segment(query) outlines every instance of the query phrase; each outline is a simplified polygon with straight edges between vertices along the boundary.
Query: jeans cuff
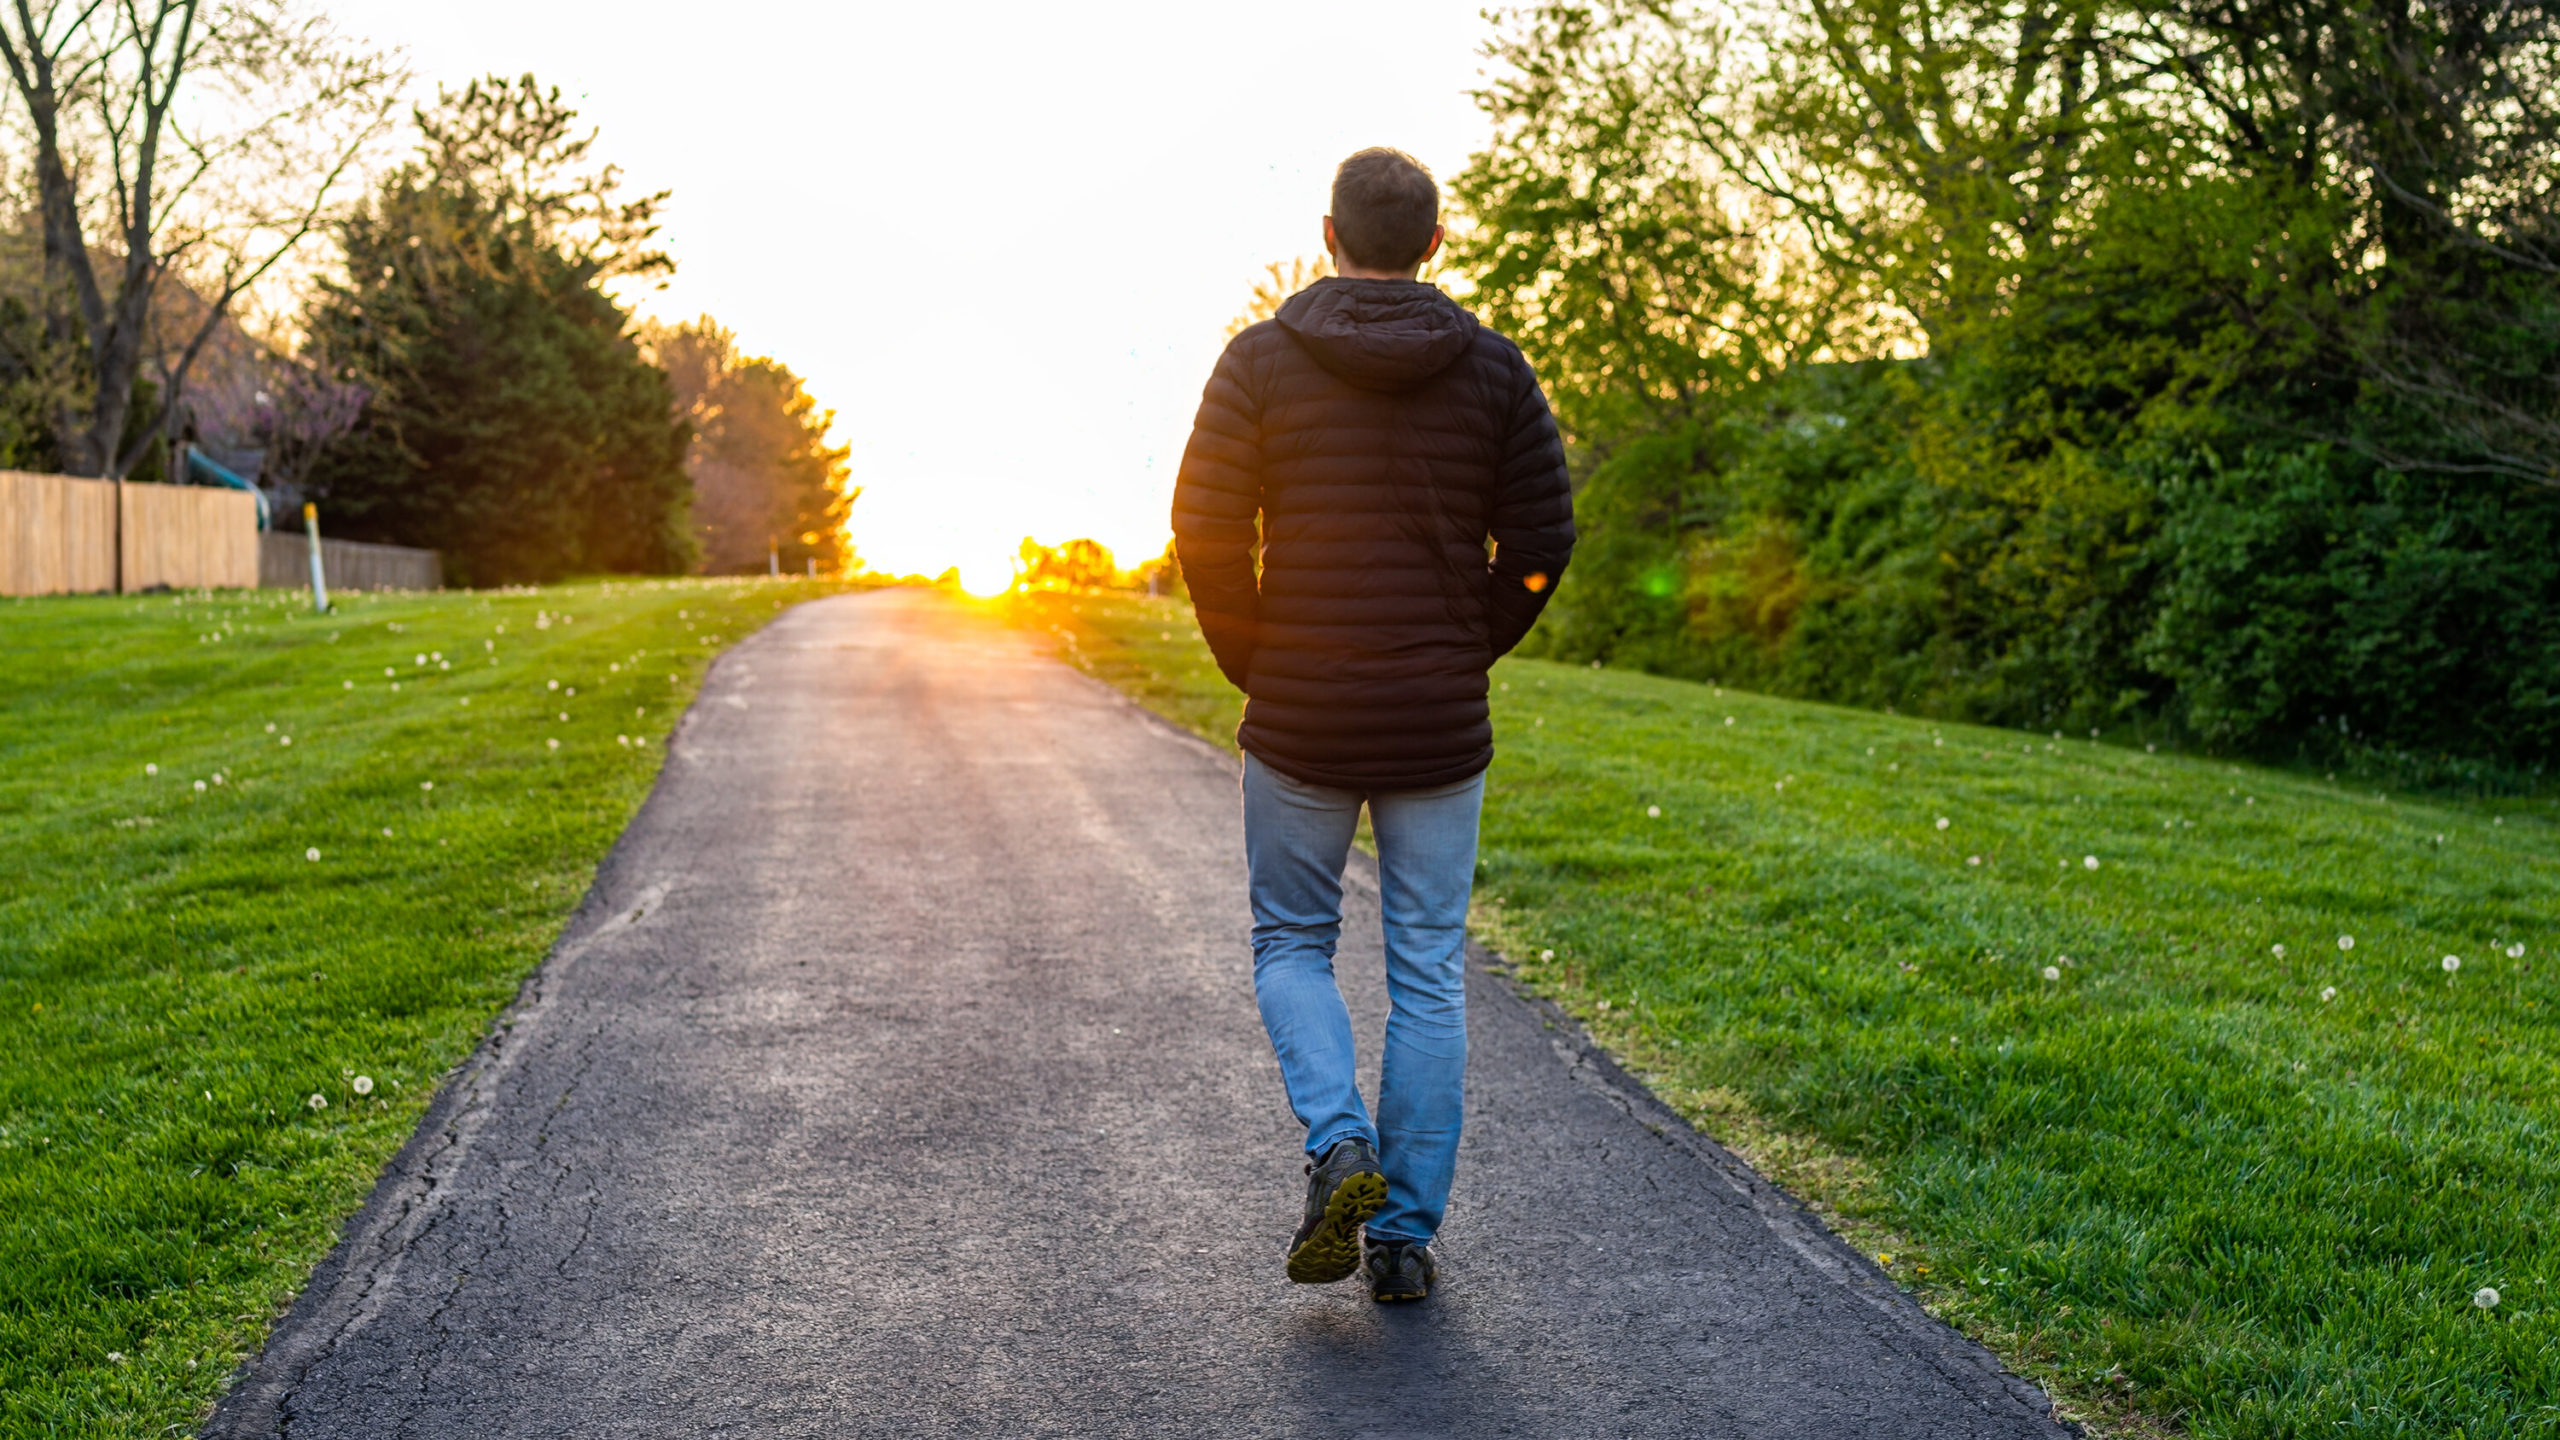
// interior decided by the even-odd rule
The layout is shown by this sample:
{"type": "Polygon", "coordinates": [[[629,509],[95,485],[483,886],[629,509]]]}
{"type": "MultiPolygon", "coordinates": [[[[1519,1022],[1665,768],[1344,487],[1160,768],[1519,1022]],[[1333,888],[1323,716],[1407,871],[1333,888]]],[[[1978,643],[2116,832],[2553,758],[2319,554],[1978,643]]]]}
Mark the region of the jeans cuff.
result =
{"type": "Polygon", "coordinates": [[[1377,1140],[1374,1135],[1355,1127],[1335,1132],[1319,1142],[1311,1140],[1305,1150],[1310,1160],[1319,1160],[1332,1148],[1344,1140],[1358,1138],[1369,1144],[1373,1152],[1377,1147],[1377,1140]]]}

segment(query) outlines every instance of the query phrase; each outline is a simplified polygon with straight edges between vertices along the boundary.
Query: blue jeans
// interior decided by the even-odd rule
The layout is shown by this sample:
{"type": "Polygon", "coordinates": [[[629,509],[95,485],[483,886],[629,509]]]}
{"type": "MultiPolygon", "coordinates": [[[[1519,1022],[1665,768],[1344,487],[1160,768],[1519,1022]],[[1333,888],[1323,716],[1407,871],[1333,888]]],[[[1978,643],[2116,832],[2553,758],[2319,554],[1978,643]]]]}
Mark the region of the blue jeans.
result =
{"type": "Polygon", "coordinates": [[[1256,997],[1296,1117],[1308,1127],[1307,1153],[1318,1157],[1341,1139],[1359,1137],[1376,1146],[1388,1184],[1387,1204],[1366,1227],[1376,1238],[1429,1241],[1443,1218],[1460,1138],[1466,1044],[1464,993],[1465,928],[1475,860],[1484,776],[1430,789],[1367,793],[1306,784],[1246,756],[1243,785],[1256,997]],[[1341,924],[1342,877],[1363,801],[1369,806],[1378,852],[1390,1013],[1385,1032],[1377,1121],[1373,1125],[1357,1087],[1351,1022],[1332,970],[1341,924]]]}

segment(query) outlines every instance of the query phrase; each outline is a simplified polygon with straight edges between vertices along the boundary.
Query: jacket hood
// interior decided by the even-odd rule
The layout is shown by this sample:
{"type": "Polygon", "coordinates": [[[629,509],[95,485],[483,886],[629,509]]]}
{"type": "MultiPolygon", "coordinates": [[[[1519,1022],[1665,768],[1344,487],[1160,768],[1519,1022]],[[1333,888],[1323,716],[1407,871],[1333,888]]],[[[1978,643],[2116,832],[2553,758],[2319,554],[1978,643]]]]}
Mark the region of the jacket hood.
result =
{"type": "Polygon", "coordinates": [[[1447,367],[1469,348],[1479,324],[1474,317],[1434,286],[1415,281],[1328,277],[1297,293],[1282,305],[1275,318],[1325,370],[1350,383],[1370,390],[1399,391],[1415,387],[1447,367]]]}

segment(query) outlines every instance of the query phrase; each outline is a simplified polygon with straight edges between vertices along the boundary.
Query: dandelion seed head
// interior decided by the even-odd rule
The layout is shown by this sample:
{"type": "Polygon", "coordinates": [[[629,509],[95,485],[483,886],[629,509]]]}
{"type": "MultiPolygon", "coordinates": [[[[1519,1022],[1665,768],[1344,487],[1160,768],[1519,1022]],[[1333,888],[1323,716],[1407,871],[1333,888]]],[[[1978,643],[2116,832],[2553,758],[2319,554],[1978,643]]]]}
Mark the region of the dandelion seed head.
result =
{"type": "Polygon", "coordinates": [[[2334,986],[2326,986],[2320,993],[2320,998],[2324,1003],[2333,1002],[2338,992],[2334,986]]]}
{"type": "Polygon", "coordinates": [[[2482,1287],[2471,1296],[2473,1306],[2483,1310],[2493,1309],[2500,1303],[2501,1297],[2498,1291],[2493,1287],[2482,1287]]]}
{"type": "Polygon", "coordinates": [[[2440,960],[2440,966],[2446,973],[2451,974],[2457,972],[2461,967],[2462,962],[2457,955],[2447,954],[2440,960]]]}
{"type": "Polygon", "coordinates": [[[156,777],[159,767],[154,763],[147,763],[144,767],[147,777],[156,777]]]}
{"type": "Polygon", "coordinates": [[[1659,818],[1661,814],[1661,808],[1657,805],[1648,805],[1646,813],[1649,818],[1659,818]]]}
{"type": "Polygon", "coordinates": [[[2085,869],[2094,871],[2100,868],[2100,860],[2093,855],[2084,856],[2082,863],[2085,869]]]}
{"type": "Polygon", "coordinates": [[[2516,943],[2507,948],[2506,953],[2511,958],[2522,958],[2527,948],[2521,943],[2516,943]]]}
{"type": "Polygon", "coordinates": [[[2048,981],[2058,981],[2061,977],[2061,971],[2059,967],[2054,965],[2048,965],[2042,968],[2042,977],[2048,981]]]}
{"type": "Polygon", "coordinates": [[[420,787],[422,791],[431,792],[434,788],[434,782],[430,780],[420,782],[420,787]]]}
{"type": "Polygon", "coordinates": [[[207,789],[207,783],[203,780],[197,780],[193,782],[193,789],[198,793],[204,793],[207,789]]]}
{"type": "Polygon", "coordinates": [[[326,1108],[328,1102],[324,1096],[315,1092],[305,1102],[308,1108],[316,1112],[326,1108]]]}
{"type": "Polygon", "coordinates": [[[1949,829],[1951,825],[1951,820],[1947,817],[1939,817],[1936,821],[1936,828],[1941,831],[1949,829]]]}
{"type": "Polygon", "coordinates": [[[321,853],[317,847],[306,848],[305,857],[307,861],[316,862],[321,858],[321,853]]]}
{"type": "Polygon", "coordinates": [[[351,1088],[355,1094],[360,1096],[370,1094],[374,1088],[374,1083],[371,1077],[366,1075],[358,1075],[351,1081],[351,1088]]]}
{"type": "Polygon", "coordinates": [[[2342,952],[2354,949],[2355,941],[2353,935],[2343,934],[2338,937],[2337,946],[2342,952]]]}
{"type": "Polygon", "coordinates": [[[547,682],[547,689],[554,691],[560,689],[560,681],[553,679],[547,682]]]}
{"type": "Polygon", "coordinates": [[[2271,948],[2272,954],[2277,958],[2283,958],[2288,953],[2285,945],[2281,943],[2276,943],[2271,948]]]}
{"type": "Polygon", "coordinates": [[[1723,722],[1727,727],[1736,724],[1734,716],[1725,716],[1723,722]]]}
{"type": "Polygon", "coordinates": [[[1973,866],[1980,866],[1983,862],[1982,856],[1977,855],[1968,856],[1967,864],[1973,866]]]}
{"type": "Polygon", "coordinates": [[[1551,948],[1542,950],[1540,957],[1542,961],[1554,961],[1556,954],[1555,950],[1551,948]]]}
{"type": "Polygon", "coordinates": [[[550,738],[546,740],[546,747],[551,750],[558,750],[560,742],[557,738],[550,738]]]}

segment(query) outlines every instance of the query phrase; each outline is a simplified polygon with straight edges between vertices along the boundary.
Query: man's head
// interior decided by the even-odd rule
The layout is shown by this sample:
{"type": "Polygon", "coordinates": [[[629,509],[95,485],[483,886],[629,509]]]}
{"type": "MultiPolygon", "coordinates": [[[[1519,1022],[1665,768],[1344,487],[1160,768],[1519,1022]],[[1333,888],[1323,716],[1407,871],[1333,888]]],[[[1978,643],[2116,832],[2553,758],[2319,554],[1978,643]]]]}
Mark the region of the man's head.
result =
{"type": "Polygon", "coordinates": [[[1439,245],[1445,232],[1438,219],[1438,189],[1429,170],[1411,156],[1392,148],[1375,147],[1353,154],[1338,167],[1332,188],[1331,213],[1325,218],[1325,240],[1341,275],[1361,278],[1412,278],[1439,245]]]}

